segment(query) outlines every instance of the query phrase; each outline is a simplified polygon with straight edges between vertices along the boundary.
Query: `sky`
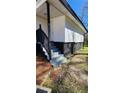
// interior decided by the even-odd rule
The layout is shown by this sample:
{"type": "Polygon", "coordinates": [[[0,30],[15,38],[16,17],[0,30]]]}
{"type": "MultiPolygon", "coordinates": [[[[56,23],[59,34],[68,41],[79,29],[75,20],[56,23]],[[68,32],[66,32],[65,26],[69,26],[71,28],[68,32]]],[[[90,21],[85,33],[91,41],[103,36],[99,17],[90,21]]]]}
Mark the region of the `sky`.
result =
{"type": "Polygon", "coordinates": [[[80,18],[81,17],[83,16],[82,21],[86,27],[87,29],[88,27],[88,0],[67,0],[70,5],[72,8],[80,18]]]}

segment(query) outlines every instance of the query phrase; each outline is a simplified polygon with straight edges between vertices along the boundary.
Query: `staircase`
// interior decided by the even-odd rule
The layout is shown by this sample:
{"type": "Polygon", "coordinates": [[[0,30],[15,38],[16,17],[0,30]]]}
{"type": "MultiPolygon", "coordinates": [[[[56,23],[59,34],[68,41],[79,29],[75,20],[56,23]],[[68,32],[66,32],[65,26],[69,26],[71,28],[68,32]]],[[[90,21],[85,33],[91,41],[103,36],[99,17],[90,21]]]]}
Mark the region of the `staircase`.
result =
{"type": "MultiPolygon", "coordinates": [[[[62,64],[66,63],[67,62],[67,58],[64,57],[64,53],[63,55],[61,52],[56,46],[52,45],[51,54],[51,58],[50,63],[54,66],[52,67],[57,67],[61,65],[62,64]]],[[[39,43],[39,45],[37,42],[37,51],[36,49],[37,53],[36,55],[40,57],[42,57],[48,61],[49,60],[49,56],[47,52],[43,46],[41,46],[43,45],[39,43]]]]}
{"type": "Polygon", "coordinates": [[[54,66],[52,67],[57,67],[61,65],[62,64],[67,62],[67,60],[64,56],[54,44],[53,42],[51,45],[52,49],[49,48],[49,42],[50,44],[48,36],[45,34],[41,27],[41,25],[39,25],[39,28],[36,32],[36,36],[37,40],[36,38],[37,42],[36,40],[37,44],[37,49],[36,53],[37,51],[37,56],[39,56],[43,57],[49,61],[50,61],[50,63],[54,66]],[[51,57],[50,55],[51,52],[51,57]]]}
{"type": "Polygon", "coordinates": [[[67,58],[64,57],[64,53],[63,55],[61,52],[56,46],[52,45],[51,54],[51,65],[52,63],[53,67],[57,67],[61,65],[62,64],[66,63],[67,62],[67,58]]]}

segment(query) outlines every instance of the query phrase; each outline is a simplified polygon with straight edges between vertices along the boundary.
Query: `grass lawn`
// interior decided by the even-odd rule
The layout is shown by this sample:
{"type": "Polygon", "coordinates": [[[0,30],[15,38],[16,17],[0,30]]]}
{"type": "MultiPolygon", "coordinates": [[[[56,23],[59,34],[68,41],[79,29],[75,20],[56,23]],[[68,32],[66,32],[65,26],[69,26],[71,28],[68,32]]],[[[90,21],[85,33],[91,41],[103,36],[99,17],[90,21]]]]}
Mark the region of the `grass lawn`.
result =
{"type": "Polygon", "coordinates": [[[84,46],[82,49],[82,52],[84,57],[88,57],[88,47],[84,46]]]}
{"type": "Polygon", "coordinates": [[[88,56],[88,47],[83,47],[83,53],[87,54],[88,56]]]}

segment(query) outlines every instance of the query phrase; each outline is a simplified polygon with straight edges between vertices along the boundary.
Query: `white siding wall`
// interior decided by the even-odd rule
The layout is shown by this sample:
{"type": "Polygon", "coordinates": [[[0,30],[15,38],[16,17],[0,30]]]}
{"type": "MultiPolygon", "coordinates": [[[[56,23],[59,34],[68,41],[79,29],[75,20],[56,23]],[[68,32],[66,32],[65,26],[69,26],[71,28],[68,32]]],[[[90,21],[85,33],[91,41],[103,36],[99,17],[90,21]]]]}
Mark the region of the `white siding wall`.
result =
{"type": "Polygon", "coordinates": [[[68,18],[66,18],[65,25],[65,42],[83,42],[84,40],[83,31],[79,28],[81,27],[79,27],[72,21],[68,18]]]}
{"type": "MultiPolygon", "coordinates": [[[[81,27],[79,27],[72,21],[68,18],[67,18],[64,16],[60,16],[58,17],[52,18],[51,21],[51,41],[60,42],[82,42],[84,41],[83,32],[80,28],[81,27]]],[[[47,35],[48,35],[47,22],[47,20],[40,17],[36,16],[36,29],[40,28],[39,27],[39,24],[43,25],[42,26],[42,28],[47,35]]]]}
{"type": "Polygon", "coordinates": [[[42,28],[46,34],[47,35],[48,35],[47,22],[47,20],[41,17],[37,16],[36,17],[36,30],[39,28],[39,24],[43,25],[42,26],[42,28]]]}
{"type": "Polygon", "coordinates": [[[51,19],[51,41],[62,42],[66,41],[65,40],[65,28],[64,30],[65,26],[65,16],[61,16],[51,19]]]}

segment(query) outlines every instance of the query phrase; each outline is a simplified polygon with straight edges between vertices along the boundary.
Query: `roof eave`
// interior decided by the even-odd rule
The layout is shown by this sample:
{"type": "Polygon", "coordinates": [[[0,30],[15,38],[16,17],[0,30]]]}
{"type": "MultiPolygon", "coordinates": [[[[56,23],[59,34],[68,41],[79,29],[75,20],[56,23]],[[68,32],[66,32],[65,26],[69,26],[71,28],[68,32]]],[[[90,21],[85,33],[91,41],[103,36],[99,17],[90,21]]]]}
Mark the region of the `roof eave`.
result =
{"type": "Polygon", "coordinates": [[[85,27],[83,23],[79,18],[72,8],[71,7],[66,0],[59,0],[63,5],[72,15],[72,17],[73,15],[75,19],[83,26],[86,31],[87,33],[88,31],[86,27],[85,27]]]}

